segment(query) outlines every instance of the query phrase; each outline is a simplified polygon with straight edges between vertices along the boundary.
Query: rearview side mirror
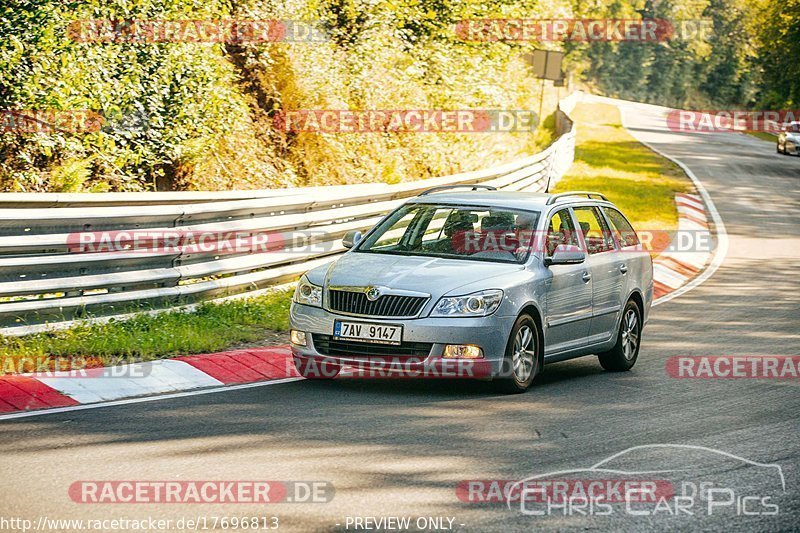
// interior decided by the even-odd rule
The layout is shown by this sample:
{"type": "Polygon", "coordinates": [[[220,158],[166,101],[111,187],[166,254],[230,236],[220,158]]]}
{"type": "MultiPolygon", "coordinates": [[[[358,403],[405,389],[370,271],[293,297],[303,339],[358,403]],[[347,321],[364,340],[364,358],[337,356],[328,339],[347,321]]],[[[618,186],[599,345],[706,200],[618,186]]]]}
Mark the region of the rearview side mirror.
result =
{"type": "Polygon", "coordinates": [[[361,232],[356,230],[349,231],[343,236],[342,243],[345,248],[350,249],[356,245],[362,240],[363,236],[361,232]]]}
{"type": "Polygon", "coordinates": [[[545,266],[556,265],[560,265],[579,264],[584,262],[586,258],[586,253],[573,246],[567,247],[562,245],[557,247],[552,255],[544,259],[545,266]]]}

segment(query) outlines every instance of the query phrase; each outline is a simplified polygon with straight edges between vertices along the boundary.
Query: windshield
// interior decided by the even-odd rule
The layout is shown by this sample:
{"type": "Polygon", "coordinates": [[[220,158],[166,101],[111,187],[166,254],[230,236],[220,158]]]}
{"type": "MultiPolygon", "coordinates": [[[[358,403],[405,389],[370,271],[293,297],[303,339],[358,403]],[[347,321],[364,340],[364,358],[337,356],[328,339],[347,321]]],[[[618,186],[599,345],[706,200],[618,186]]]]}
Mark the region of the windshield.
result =
{"type": "Polygon", "coordinates": [[[531,248],[530,244],[539,212],[489,207],[485,207],[421,204],[406,204],[392,214],[358,245],[356,252],[392,254],[515,263],[524,263],[531,248]]]}
{"type": "Polygon", "coordinates": [[[795,123],[791,123],[786,126],[786,130],[787,132],[796,133],[800,132],[800,122],[793,122],[795,123]]]}

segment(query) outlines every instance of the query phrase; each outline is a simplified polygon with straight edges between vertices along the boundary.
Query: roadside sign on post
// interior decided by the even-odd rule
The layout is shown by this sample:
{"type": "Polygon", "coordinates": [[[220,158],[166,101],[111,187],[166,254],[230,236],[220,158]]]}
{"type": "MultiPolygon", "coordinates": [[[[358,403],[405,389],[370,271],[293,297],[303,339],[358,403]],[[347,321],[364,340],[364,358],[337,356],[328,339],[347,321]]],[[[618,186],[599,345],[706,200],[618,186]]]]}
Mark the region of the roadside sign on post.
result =
{"type": "Polygon", "coordinates": [[[564,55],[564,51],[538,50],[534,50],[533,52],[524,54],[523,58],[532,68],[534,76],[541,79],[551,80],[555,81],[563,79],[562,68],[562,63],[564,55]]]}
{"type": "MultiPolygon", "coordinates": [[[[526,53],[522,56],[524,60],[532,69],[534,76],[541,80],[541,84],[539,104],[539,116],[541,121],[546,80],[552,80],[555,87],[563,87],[565,84],[565,77],[562,71],[562,66],[563,58],[565,54],[561,51],[541,50],[537,49],[530,53],[526,53]]],[[[547,179],[545,192],[549,192],[551,168],[551,164],[548,164],[547,179]]]]}

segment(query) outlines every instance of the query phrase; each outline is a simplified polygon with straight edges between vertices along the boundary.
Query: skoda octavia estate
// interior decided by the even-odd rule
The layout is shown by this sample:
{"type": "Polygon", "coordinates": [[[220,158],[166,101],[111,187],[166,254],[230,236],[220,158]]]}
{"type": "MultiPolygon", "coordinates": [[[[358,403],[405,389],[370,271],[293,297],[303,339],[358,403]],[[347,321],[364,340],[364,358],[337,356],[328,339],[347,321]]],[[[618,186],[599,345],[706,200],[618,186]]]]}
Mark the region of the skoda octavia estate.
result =
{"type": "Polygon", "coordinates": [[[345,366],[358,372],[383,368],[411,376],[437,369],[456,369],[471,377],[493,380],[508,393],[526,391],[545,364],[596,353],[603,368],[610,371],[628,371],[636,362],[653,295],[652,260],[624,215],[601,194],[584,192],[549,194],[498,191],[486,186],[470,186],[472,190],[459,191],[457,187],[436,188],[404,203],[364,235],[357,231],[346,234],[342,242],[349,251],[333,262],[306,272],[297,285],[290,311],[292,353],[299,372],[308,378],[331,379],[345,366]]]}

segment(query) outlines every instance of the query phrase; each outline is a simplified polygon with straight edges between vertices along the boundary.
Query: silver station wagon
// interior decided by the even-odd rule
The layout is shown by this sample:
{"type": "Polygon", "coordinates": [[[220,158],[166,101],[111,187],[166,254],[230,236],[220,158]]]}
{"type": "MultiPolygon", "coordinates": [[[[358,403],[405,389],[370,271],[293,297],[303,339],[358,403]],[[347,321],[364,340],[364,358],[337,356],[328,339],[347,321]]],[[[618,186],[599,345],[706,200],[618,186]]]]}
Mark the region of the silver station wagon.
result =
{"type": "Polygon", "coordinates": [[[492,380],[505,392],[522,392],[528,388],[545,364],[596,353],[603,368],[610,371],[628,371],[636,362],[653,295],[652,262],[626,217],[601,194],[586,192],[551,194],[498,191],[486,186],[469,186],[472,190],[460,190],[456,187],[435,188],[404,203],[365,234],[350,231],[342,241],[348,252],[330,264],[308,271],[298,282],[290,312],[292,353],[299,372],[309,379],[331,379],[344,367],[357,373],[387,372],[385,376],[469,377],[492,380]]]}

